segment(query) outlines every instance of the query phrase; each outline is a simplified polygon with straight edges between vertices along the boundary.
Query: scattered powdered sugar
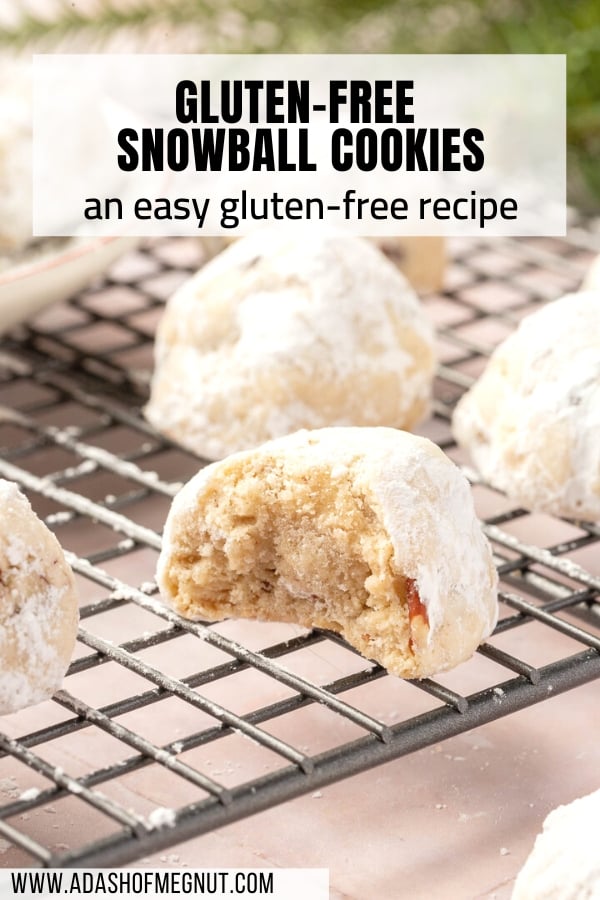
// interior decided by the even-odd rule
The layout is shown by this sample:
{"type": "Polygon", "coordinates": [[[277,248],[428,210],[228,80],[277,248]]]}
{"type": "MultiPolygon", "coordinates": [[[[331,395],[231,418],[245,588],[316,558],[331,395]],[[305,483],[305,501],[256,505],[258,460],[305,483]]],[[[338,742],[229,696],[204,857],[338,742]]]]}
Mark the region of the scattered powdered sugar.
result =
{"type": "Polygon", "coordinates": [[[141,584],[139,588],[141,592],[150,595],[156,591],[156,586],[155,582],[146,581],[141,584]]]}
{"type": "Polygon", "coordinates": [[[4,794],[12,799],[16,799],[19,795],[19,789],[16,780],[13,776],[0,779],[0,793],[4,794]]]}
{"type": "Polygon", "coordinates": [[[132,596],[131,591],[126,588],[122,587],[113,590],[110,595],[110,600],[130,600],[132,596]]]}
{"type": "Polygon", "coordinates": [[[155,830],[163,827],[170,827],[174,826],[176,820],[176,816],[173,809],[164,807],[158,807],[151,812],[148,817],[148,825],[155,830]]]}
{"type": "Polygon", "coordinates": [[[60,511],[51,514],[46,517],[46,523],[49,525],[56,525],[68,523],[73,517],[73,513],[70,511],[60,511]]]}
{"type": "Polygon", "coordinates": [[[84,460],[75,466],[67,467],[64,471],[64,476],[68,478],[74,478],[83,475],[91,474],[97,470],[98,464],[92,460],[84,460]]]}
{"type": "Polygon", "coordinates": [[[134,541],[130,538],[123,538],[118,542],[117,547],[120,550],[131,550],[135,546],[134,541]]]}

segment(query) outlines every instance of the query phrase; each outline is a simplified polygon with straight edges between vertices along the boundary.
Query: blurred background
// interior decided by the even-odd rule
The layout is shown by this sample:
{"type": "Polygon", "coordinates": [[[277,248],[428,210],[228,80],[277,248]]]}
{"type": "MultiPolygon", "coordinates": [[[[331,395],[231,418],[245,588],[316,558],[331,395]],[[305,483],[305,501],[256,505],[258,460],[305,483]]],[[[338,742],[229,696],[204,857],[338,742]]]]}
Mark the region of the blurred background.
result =
{"type": "Polygon", "coordinates": [[[89,51],[206,52],[520,53],[567,53],[568,97],[569,203],[587,212],[600,212],[600,0],[391,0],[307,0],[295,7],[285,0],[77,0],[0,0],[0,51],[5,52],[85,52],[89,51]]]}

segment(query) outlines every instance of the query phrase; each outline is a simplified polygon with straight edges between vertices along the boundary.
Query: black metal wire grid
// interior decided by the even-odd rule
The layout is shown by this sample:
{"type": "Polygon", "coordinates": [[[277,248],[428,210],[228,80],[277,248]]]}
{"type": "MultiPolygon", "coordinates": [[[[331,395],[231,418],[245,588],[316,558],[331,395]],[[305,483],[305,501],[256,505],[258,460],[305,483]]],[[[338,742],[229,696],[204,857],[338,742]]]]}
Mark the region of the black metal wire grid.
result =
{"type": "MultiPolygon", "coordinates": [[[[68,304],[40,316],[31,328],[5,339],[0,351],[0,476],[19,482],[66,548],[78,578],[82,600],[79,648],[63,687],[46,706],[41,727],[22,729],[18,713],[0,736],[1,758],[21,763],[36,774],[40,787],[12,797],[0,809],[0,834],[37,866],[121,865],[358,772],[494,720],[600,676],[600,578],[577,560],[600,540],[600,528],[586,523],[566,524],[568,538],[544,547],[533,542],[535,519],[511,505],[468,472],[477,491],[500,509],[486,519],[485,530],[493,545],[501,579],[502,616],[493,637],[479,648],[476,658],[445,677],[404,683],[354,653],[332,634],[301,631],[269,643],[267,626],[249,624],[233,633],[226,623],[211,625],[184,621],[160,603],[153,577],[162,523],[179,484],[197,470],[200,461],[153,431],[140,415],[151,366],[152,333],[166,296],[201,260],[201,243],[183,240],[155,242],[127,257],[108,278],[68,304]],[[28,827],[30,811],[62,802],[87,805],[102,819],[101,836],[58,851],[45,845],[28,827]],[[139,810],[124,802],[117,787],[149,766],[174,787],[170,806],[139,810]],[[83,732],[98,746],[110,739],[109,760],[68,772],[53,761],[53,751],[83,732]],[[245,738],[261,764],[243,777],[210,768],[205,749],[245,738]],[[312,709],[331,715],[330,741],[312,753],[298,740],[297,723],[312,709]],[[316,678],[305,664],[310,653],[334,652],[339,678],[316,678]],[[385,679],[404,715],[371,707],[372,685],[385,679]],[[259,688],[239,707],[234,700],[239,686],[259,677],[259,688]],[[515,650],[510,637],[536,629],[530,651],[515,650]],[[559,638],[559,649],[539,654],[548,635],[559,638]],[[184,728],[168,734],[172,705],[184,728]]],[[[426,301],[438,325],[442,355],[430,434],[449,454],[455,451],[448,424],[454,403],[483,365],[500,330],[510,331],[523,314],[579,283],[597,237],[579,228],[566,240],[467,240],[454,242],[447,291],[426,301]]]]}

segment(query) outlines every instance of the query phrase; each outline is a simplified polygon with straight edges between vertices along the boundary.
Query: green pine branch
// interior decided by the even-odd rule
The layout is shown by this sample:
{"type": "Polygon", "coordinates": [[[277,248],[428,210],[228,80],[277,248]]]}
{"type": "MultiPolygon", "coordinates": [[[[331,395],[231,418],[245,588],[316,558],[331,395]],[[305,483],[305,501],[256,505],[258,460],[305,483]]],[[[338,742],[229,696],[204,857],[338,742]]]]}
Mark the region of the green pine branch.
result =
{"type": "Polygon", "coordinates": [[[42,44],[46,46],[58,45],[65,37],[78,36],[105,39],[124,28],[143,32],[161,23],[177,25],[192,21],[211,21],[215,15],[215,8],[201,0],[167,0],[161,3],[151,0],[142,0],[134,5],[113,4],[107,0],[103,0],[96,5],[93,14],[87,14],[75,3],[66,3],[59,8],[51,22],[28,11],[24,12],[14,27],[0,26],[0,47],[19,50],[42,44]]]}

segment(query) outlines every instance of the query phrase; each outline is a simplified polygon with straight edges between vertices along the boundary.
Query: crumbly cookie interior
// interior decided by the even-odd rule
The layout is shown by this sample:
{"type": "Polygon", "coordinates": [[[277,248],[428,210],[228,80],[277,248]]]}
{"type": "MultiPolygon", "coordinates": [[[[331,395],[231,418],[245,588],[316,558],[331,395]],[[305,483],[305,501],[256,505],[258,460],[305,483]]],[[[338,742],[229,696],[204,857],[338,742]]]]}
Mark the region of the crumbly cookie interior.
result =
{"type": "Polygon", "coordinates": [[[257,457],[224,465],[217,485],[209,483],[201,498],[201,508],[189,510],[188,527],[180,530],[165,579],[178,611],[188,617],[210,619],[234,617],[293,622],[308,627],[321,627],[341,634],[364,655],[384,659],[388,670],[409,674],[415,649],[428,641],[426,608],[420,603],[414,582],[394,570],[391,544],[375,512],[352,478],[351,466],[311,466],[310,472],[290,480],[281,459],[257,457]]]}

